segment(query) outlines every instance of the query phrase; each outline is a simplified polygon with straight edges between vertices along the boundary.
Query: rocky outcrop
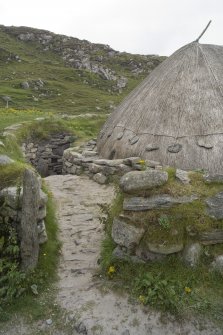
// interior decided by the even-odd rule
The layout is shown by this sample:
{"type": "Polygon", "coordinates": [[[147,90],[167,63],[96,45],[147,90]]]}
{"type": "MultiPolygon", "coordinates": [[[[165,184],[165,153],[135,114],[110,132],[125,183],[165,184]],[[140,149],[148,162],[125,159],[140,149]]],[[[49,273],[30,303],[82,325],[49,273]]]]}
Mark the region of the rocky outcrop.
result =
{"type": "MultiPolygon", "coordinates": [[[[37,43],[42,52],[46,52],[48,51],[55,52],[61,59],[67,67],[72,67],[80,71],[80,78],[83,74],[83,82],[86,84],[95,85],[95,80],[90,77],[89,73],[109,83],[108,90],[110,91],[121,92],[128,85],[128,80],[125,71],[129,72],[132,77],[141,75],[145,75],[158,65],[166,57],[160,57],[156,55],[133,55],[116,51],[107,45],[91,43],[85,40],[81,40],[71,37],[62,35],[58,35],[48,31],[24,27],[8,27],[0,26],[0,30],[16,38],[18,42],[29,43],[37,43]]],[[[6,62],[15,61],[21,62],[22,60],[19,55],[10,53],[3,49],[0,55],[6,62]]],[[[28,89],[34,85],[28,80],[21,83],[21,88],[28,89]]],[[[107,85],[104,85],[105,90],[107,85]]]]}

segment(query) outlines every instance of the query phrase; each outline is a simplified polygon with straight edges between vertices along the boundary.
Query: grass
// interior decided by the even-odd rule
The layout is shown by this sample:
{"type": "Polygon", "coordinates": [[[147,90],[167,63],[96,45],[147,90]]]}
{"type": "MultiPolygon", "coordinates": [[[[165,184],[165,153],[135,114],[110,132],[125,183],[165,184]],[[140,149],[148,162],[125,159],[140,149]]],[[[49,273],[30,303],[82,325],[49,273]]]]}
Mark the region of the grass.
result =
{"type": "Polygon", "coordinates": [[[24,110],[9,108],[8,109],[4,108],[0,108],[0,133],[7,127],[12,125],[13,124],[17,124],[26,121],[31,121],[38,117],[48,116],[47,115],[47,113],[44,113],[40,111],[34,109],[28,110],[24,110]]]}
{"type": "Polygon", "coordinates": [[[47,216],[45,220],[46,228],[48,239],[47,243],[43,244],[40,249],[39,260],[38,265],[35,270],[31,272],[27,275],[23,284],[26,288],[24,295],[19,298],[8,302],[4,305],[4,309],[0,311],[0,321],[6,321],[12,317],[15,313],[26,317],[30,321],[50,318],[51,314],[59,313],[59,309],[57,305],[55,305],[55,298],[56,292],[54,286],[57,276],[57,267],[60,249],[60,244],[57,237],[58,228],[55,216],[55,207],[52,199],[52,195],[47,190],[44,186],[44,190],[48,195],[47,212],[47,216]],[[38,295],[33,294],[31,287],[33,284],[37,285],[38,295]]]}
{"type": "MultiPolygon", "coordinates": [[[[222,276],[217,273],[209,271],[210,264],[216,256],[223,253],[223,245],[207,246],[203,247],[203,255],[200,263],[196,268],[192,268],[185,266],[180,257],[175,255],[170,255],[159,261],[135,264],[130,259],[122,260],[118,259],[113,256],[113,251],[116,246],[111,236],[112,220],[122,212],[123,194],[118,191],[113,203],[107,210],[107,218],[104,222],[106,235],[102,244],[101,255],[101,270],[100,274],[104,278],[106,285],[120,292],[126,291],[137,302],[151,307],[158,310],[171,313],[179,319],[187,319],[195,317],[202,322],[204,319],[209,320],[215,323],[221,328],[223,328],[223,315],[222,317],[223,303],[222,276]],[[111,276],[108,271],[111,266],[115,268],[115,272],[111,276]]],[[[200,200],[189,204],[180,205],[167,210],[153,210],[138,214],[133,212],[124,212],[124,215],[130,218],[132,222],[143,225],[147,228],[147,232],[149,241],[154,240],[159,242],[168,241],[171,243],[177,238],[171,235],[171,231],[178,229],[177,241],[182,240],[184,244],[186,238],[185,227],[192,227],[199,231],[207,230],[213,227],[223,228],[223,224],[222,220],[217,221],[209,218],[204,212],[204,208],[200,200]]],[[[156,195],[164,191],[175,196],[187,194],[188,190],[191,194],[197,193],[202,199],[222,190],[222,185],[218,184],[208,185],[203,182],[200,174],[198,173],[191,176],[192,181],[190,186],[180,184],[180,187],[174,187],[175,184],[174,169],[168,170],[170,179],[168,184],[155,190],[156,195]]],[[[142,244],[147,242],[140,241],[142,244]]]]}
{"type": "MultiPolygon", "coordinates": [[[[10,96],[12,100],[9,104],[10,107],[18,109],[36,109],[48,112],[64,114],[75,114],[96,113],[98,108],[100,108],[100,113],[104,114],[110,110],[110,105],[117,105],[147,74],[147,72],[157,66],[165,57],[143,56],[124,53],[116,54],[113,58],[109,57],[108,52],[102,45],[93,45],[93,48],[85,44],[84,41],[74,41],[71,48],[82,48],[88,55],[90,60],[101,66],[108,67],[119,76],[124,76],[128,78],[128,84],[121,94],[113,90],[114,82],[109,80],[105,80],[99,75],[84,69],[77,69],[73,67],[69,63],[65,63],[58,49],[63,48],[64,52],[68,52],[69,43],[60,44],[63,37],[56,35],[54,39],[51,50],[43,50],[44,46],[37,42],[28,42],[20,41],[13,32],[13,30],[6,32],[0,26],[0,40],[2,47],[0,50],[0,97],[6,96],[10,96]],[[132,72],[132,61],[137,65],[142,64],[146,71],[136,77],[132,72]],[[44,83],[44,87],[39,87],[37,91],[32,84],[40,78],[44,83]],[[21,89],[21,82],[27,81],[31,84],[29,89],[21,89]],[[19,55],[21,62],[15,60],[15,55],[19,55]],[[98,56],[102,56],[102,61],[98,61],[98,56]]],[[[0,108],[5,106],[5,101],[0,98],[0,108]]]]}

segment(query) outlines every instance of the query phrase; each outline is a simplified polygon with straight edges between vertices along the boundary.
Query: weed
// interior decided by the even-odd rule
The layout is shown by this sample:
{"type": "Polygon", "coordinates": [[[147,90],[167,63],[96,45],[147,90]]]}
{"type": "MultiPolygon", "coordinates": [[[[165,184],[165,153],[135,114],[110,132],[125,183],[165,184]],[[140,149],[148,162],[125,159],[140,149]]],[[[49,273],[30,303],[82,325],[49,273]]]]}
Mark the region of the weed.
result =
{"type": "Polygon", "coordinates": [[[168,216],[164,215],[163,215],[159,217],[158,220],[159,225],[164,229],[168,230],[168,228],[169,230],[171,226],[168,216]]]}

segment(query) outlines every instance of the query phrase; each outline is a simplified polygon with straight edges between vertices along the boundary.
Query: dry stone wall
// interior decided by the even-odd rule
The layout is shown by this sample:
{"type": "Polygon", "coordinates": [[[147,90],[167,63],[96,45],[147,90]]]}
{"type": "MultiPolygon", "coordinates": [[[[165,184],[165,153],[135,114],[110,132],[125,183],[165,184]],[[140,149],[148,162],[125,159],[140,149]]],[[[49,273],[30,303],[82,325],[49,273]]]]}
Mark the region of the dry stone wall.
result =
{"type": "MultiPolygon", "coordinates": [[[[173,176],[169,176],[165,170],[150,169],[143,171],[131,171],[121,177],[119,185],[124,197],[122,211],[118,216],[114,218],[112,229],[112,238],[117,245],[113,252],[113,256],[125,260],[131,260],[135,262],[145,262],[162,260],[172,254],[178,255],[184,261],[186,265],[194,267],[201,261],[205,246],[212,246],[218,244],[222,244],[222,254],[223,252],[223,191],[222,193],[223,185],[218,184],[214,195],[205,197],[202,194],[203,190],[209,187],[215,190],[216,181],[223,180],[218,176],[212,176],[208,175],[204,176],[200,173],[175,170],[174,181],[179,183],[178,190],[186,185],[185,191],[181,195],[167,194],[170,190],[170,177],[173,181],[173,176]],[[196,190],[196,186],[192,189],[190,178],[191,172],[195,178],[201,179],[199,186],[202,190],[196,190]],[[184,194],[187,190],[188,194],[184,194]]],[[[210,255],[210,267],[213,268],[219,267],[223,274],[223,255],[218,253],[216,259],[210,255]]],[[[170,193],[174,193],[172,189],[170,193]]]]}
{"type": "Polygon", "coordinates": [[[21,251],[21,261],[24,270],[33,268],[37,265],[39,249],[39,244],[44,244],[47,240],[47,235],[44,220],[46,216],[46,206],[48,198],[46,194],[41,189],[41,180],[32,170],[26,169],[24,175],[23,187],[20,188],[15,186],[5,188],[0,191],[0,223],[8,224],[16,229],[20,243],[21,251]],[[35,260],[33,258],[35,254],[35,260]]]}
{"type": "Polygon", "coordinates": [[[147,167],[159,169],[161,167],[159,162],[151,161],[147,160],[143,162],[140,157],[132,157],[121,159],[116,159],[112,160],[99,158],[96,147],[96,140],[91,140],[85,146],[81,147],[76,147],[70,148],[64,151],[63,160],[63,174],[72,174],[79,175],[83,173],[88,175],[92,179],[100,184],[104,184],[109,181],[109,177],[116,176],[122,176],[128,172],[138,170],[140,171],[145,169],[147,167]]]}
{"type": "Polygon", "coordinates": [[[39,141],[35,141],[24,143],[23,144],[22,148],[27,161],[33,165],[42,177],[46,177],[46,176],[58,174],[62,174],[62,169],[63,161],[62,157],[65,149],[69,148],[71,143],[73,139],[71,135],[66,133],[58,134],[51,135],[50,139],[39,141]]]}

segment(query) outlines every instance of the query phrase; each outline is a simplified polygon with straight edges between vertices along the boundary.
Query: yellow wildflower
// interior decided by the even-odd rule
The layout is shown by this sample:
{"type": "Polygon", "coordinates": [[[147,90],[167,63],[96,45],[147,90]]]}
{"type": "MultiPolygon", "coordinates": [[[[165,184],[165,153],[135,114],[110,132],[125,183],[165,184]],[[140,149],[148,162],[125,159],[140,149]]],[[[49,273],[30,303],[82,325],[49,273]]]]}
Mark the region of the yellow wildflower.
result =
{"type": "Polygon", "coordinates": [[[142,165],[146,164],[145,163],[145,160],[139,160],[138,163],[142,165]]]}
{"type": "Polygon", "coordinates": [[[184,289],[185,293],[191,293],[192,289],[189,287],[185,287],[184,289]]]}
{"type": "Polygon", "coordinates": [[[113,275],[115,272],[116,271],[114,266],[110,266],[108,269],[108,273],[107,271],[108,275],[113,275]]]}
{"type": "Polygon", "coordinates": [[[145,304],[146,300],[145,296],[141,295],[140,295],[138,299],[140,303],[145,304]]]}

